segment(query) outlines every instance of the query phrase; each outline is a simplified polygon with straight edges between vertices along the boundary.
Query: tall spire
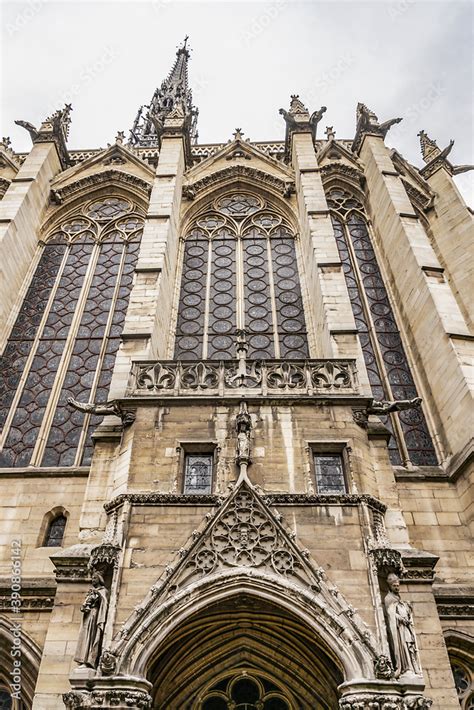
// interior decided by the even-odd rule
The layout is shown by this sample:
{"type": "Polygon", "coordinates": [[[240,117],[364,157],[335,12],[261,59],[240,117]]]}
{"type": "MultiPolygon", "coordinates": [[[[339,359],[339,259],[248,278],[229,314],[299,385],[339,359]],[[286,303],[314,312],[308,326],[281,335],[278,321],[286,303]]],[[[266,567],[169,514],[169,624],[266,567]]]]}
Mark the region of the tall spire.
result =
{"type": "Polygon", "coordinates": [[[130,142],[134,145],[152,147],[160,146],[160,134],[166,117],[174,110],[182,110],[189,126],[191,143],[196,143],[198,138],[197,125],[198,109],[192,105],[192,92],[188,85],[188,63],[190,56],[190,50],[187,45],[189,37],[185,36],[183,45],[178,48],[175,61],[167,77],[155,91],[149,105],[140,106],[130,134],[130,142]]]}

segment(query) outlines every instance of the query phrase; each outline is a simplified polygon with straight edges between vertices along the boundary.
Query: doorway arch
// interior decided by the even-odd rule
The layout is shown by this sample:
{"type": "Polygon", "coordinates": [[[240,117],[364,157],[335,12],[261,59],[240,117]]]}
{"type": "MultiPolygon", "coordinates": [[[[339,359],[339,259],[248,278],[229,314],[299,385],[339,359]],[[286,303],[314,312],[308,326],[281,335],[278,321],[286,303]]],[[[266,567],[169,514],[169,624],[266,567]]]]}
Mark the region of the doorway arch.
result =
{"type": "Polygon", "coordinates": [[[163,641],[149,660],[146,678],[153,684],[153,708],[176,707],[188,710],[224,710],[228,708],[272,710],[296,710],[307,706],[317,710],[331,710],[338,705],[337,687],[345,680],[342,665],[335,655],[307,624],[295,615],[274,602],[242,593],[211,604],[184,619],[163,641]]]}

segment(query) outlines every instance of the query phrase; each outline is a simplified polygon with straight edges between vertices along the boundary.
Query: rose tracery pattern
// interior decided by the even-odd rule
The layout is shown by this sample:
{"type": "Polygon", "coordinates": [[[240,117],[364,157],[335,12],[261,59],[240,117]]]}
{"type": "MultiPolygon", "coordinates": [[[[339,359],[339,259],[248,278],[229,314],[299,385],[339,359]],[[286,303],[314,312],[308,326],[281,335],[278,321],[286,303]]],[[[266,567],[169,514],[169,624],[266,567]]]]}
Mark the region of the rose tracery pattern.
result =
{"type": "Polygon", "coordinates": [[[83,204],[82,208],[68,215],[47,234],[38,264],[10,337],[2,361],[8,375],[0,386],[0,400],[5,412],[15,403],[4,433],[4,443],[0,458],[0,465],[18,467],[33,464],[47,466],[70,466],[90,463],[91,449],[90,433],[101,418],[83,415],[67,406],[67,396],[83,400],[105,401],[130,293],[135,262],[137,258],[144,217],[129,199],[111,196],[83,204]],[[38,435],[41,429],[45,444],[38,452],[38,435]],[[53,400],[54,389],[58,390],[57,401],[53,400]]]}
{"type": "Polygon", "coordinates": [[[264,566],[280,575],[302,575],[301,564],[284,539],[282,534],[273,520],[251,491],[243,487],[230,502],[230,504],[215,521],[208,533],[187,563],[187,570],[191,569],[191,573],[200,575],[212,573],[217,567],[259,567],[264,566]]]}

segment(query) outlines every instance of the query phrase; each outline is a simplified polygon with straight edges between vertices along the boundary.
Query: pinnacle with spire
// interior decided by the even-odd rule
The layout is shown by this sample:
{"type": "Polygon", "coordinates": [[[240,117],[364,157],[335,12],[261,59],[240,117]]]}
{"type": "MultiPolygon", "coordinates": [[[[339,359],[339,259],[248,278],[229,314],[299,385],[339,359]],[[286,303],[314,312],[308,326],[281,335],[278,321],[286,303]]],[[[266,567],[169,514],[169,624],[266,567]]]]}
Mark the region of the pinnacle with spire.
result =
{"type": "Polygon", "coordinates": [[[192,93],[188,83],[188,63],[191,51],[188,45],[189,36],[186,36],[182,45],[178,48],[175,61],[167,77],[155,91],[149,105],[140,106],[130,134],[130,143],[135,146],[156,147],[160,146],[160,135],[165,119],[170,115],[172,111],[181,110],[186,118],[189,128],[191,143],[196,143],[198,138],[197,125],[198,109],[192,104],[192,93]]]}

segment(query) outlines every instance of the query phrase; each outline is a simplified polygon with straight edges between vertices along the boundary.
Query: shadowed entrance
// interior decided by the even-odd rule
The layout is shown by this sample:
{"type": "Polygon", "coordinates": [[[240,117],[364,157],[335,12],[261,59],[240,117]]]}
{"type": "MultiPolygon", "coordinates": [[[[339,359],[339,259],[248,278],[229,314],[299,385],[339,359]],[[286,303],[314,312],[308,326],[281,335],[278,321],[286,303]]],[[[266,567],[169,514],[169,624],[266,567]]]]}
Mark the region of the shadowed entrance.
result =
{"type": "Polygon", "coordinates": [[[148,678],[153,684],[153,708],[178,708],[194,710],[291,710],[310,707],[315,710],[331,710],[338,705],[337,687],[344,679],[340,664],[328,648],[324,647],[311,629],[295,616],[268,602],[246,595],[239,595],[221,603],[217,603],[192,616],[173,631],[157,651],[149,667],[148,678]]]}

